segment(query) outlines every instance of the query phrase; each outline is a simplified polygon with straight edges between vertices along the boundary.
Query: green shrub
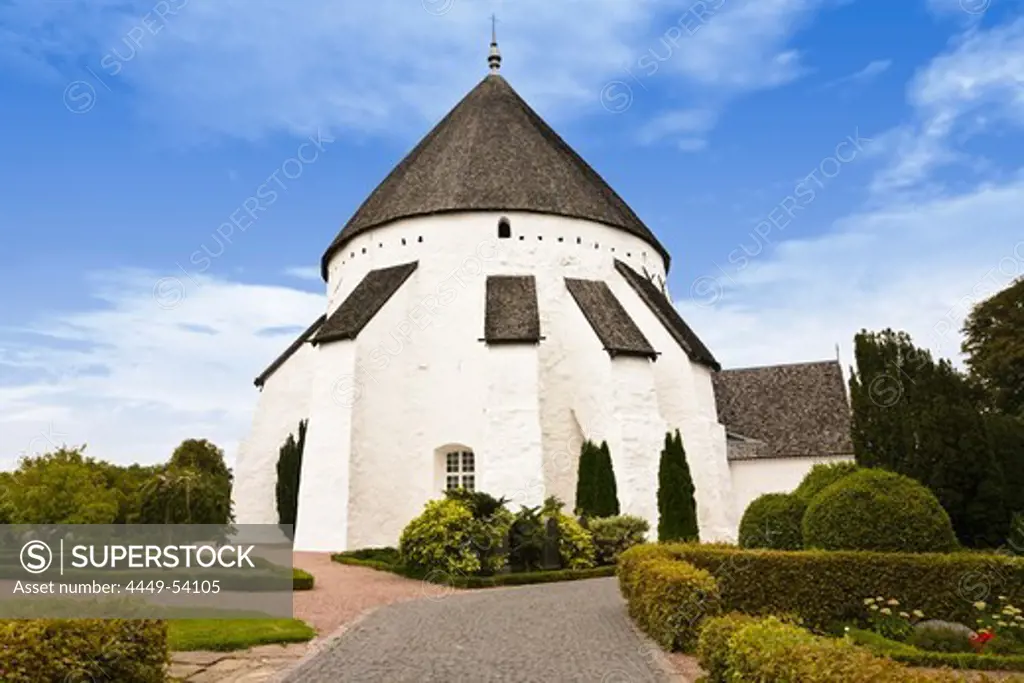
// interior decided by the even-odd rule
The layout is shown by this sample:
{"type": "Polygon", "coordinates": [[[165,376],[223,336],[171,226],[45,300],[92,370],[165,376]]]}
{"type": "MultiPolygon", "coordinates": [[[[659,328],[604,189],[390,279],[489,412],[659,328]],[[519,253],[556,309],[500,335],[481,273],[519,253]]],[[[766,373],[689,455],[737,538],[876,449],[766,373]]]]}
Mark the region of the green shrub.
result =
{"type": "Polygon", "coordinates": [[[502,507],[498,507],[488,518],[478,518],[464,500],[452,496],[441,500],[428,501],[423,512],[406,526],[400,538],[399,552],[403,564],[412,569],[426,572],[437,571],[450,575],[492,574],[503,567],[506,559],[503,550],[512,521],[512,514],[502,507]]]}
{"type": "Polygon", "coordinates": [[[596,560],[598,565],[607,565],[614,564],[621,553],[630,548],[645,542],[645,534],[651,529],[647,521],[639,517],[628,515],[620,515],[612,517],[594,518],[586,520],[586,527],[592,536],[596,549],[596,560]]]}
{"type": "Polygon", "coordinates": [[[705,618],[717,616],[721,611],[721,602],[717,584],[711,574],[684,562],[670,559],[648,559],[637,564],[634,568],[636,574],[627,598],[628,611],[638,626],[663,648],[673,650],[692,651],[696,644],[701,624],[705,618]]]}
{"type": "Polygon", "coordinates": [[[806,505],[820,492],[832,484],[859,470],[855,462],[839,462],[837,463],[822,463],[816,464],[811,468],[792,494],[803,499],[806,505]]]}
{"type": "Polygon", "coordinates": [[[653,557],[674,557],[710,572],[718,582],[725,610],[755,615],[796,614],[810,627],[823,630],[835,623],[853,623],[865,616],[864,598],[880,595],[893,598],[924,613],[963,623],[973,623],[978,614],[971,602],[990,594],[1006,596],[1009,603],[1024,603],[1024,559],[993,554],[971,553],[932,554],[837,551],[808,551],[744,550],[730,547],[689,544],[639,545],[620,556],[618,571],[625,596],[633,574],[632,565],[653,557]]]}
{"type": "Polygon", "coordinates": [[[159,683],[165,681],[165,666],[168,660],[167,629],[164,622],[154,620],[90,619],[58,620],[33,619],[0,621],[0,674],[4,683],[90,683],[94,681],[122,681],[134,683],[159,683]]]}
{"type": "Polygon", "coordinates": [[[542,564],[545,544],[547,538],[544,519],[538,507],[529,507],[523,506],[515,516],[509,531],[509,564],[512,571],[518,572],[539,570],[542,564]]]}
{"type": "Polygon", "coordinates": [[[773,616],[740,628],[726,643],[727,680],[759,682],[790,681],[804,683],[911,683],[929,681],[953,682],[959,679],[950,672],[928,672],[911,670],[886,658],[877,657],[847,641],[818,637],[797,626],[785,623],[773,616]]]}
{"type": "Polygon", "coordinates": [[[360,560],[368,560],[380,562],[387,564],[398,565],[401,561],[399,550],[392,547],[374,547],[347,551],[340,554],[360,560]]]}
{"type": "Polygon", "coordinates": [[[769,548],[783,550],[800,550],[803,546],[801,523],[806,509],[806,501],[794,494],[770,493],[760,496],[751,502],[744,513],[739,526],[739,546],[745,548],[769,548]]]}
{"type": "Polygon", "coordinates": [[[958,548],[950,518],[933,493],[921,484],[905,476],[877,469],[863,469],[834,483],[818,493],[810,503],[803,519],[803,536],[805,547],[832,550],[867,550],[897,552],[947,552],[958,548]]]}
{"type": "Polygon", "coordinates": [[[313,589],[315,580],[313,576],[307,572],[297,568],[293,568],[293,591],[301,591],[313,589]]]}
{"type": "Polygon", "coordinates": [[[729,683],[728,668],[729,642],[733,635],[743,628],[757,621],[756,617],[735,613],[725,615],[705,620],[700,630],[696,652],[699,663],[707,674],[707,683],[729,683]]]}
{"type": "Polygon", "coordinates": [[[579,524],[576,520],[560,511],[564,504],[553,495],[546,500],[541,514],[546,518],[554,518],[556,522],[558,531],[558,548],[562,567],[569,569],[585,569],[594,567],[596,562],[596,548],[591,534],[579,524]]]}

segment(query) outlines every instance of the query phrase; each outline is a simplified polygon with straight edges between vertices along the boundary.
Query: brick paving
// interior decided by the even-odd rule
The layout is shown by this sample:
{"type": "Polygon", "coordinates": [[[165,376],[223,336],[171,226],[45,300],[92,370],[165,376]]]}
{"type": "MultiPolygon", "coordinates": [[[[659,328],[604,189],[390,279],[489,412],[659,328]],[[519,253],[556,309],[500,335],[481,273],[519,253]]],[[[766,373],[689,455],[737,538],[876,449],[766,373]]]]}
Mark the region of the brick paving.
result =
{"type": "Polygon", "coordinates": [[[614,577],[562,583],[460,592],[446,596],[389,605],[374,611],[299,665],[284,680],[288,683],[339,683],[359,681],[474,683],[575,681],[599,683],[659,683],[667,681],[685,682],[690,678],[672,674],[667,660],[655,645],[638,635],[628,618],[614,577]]]}

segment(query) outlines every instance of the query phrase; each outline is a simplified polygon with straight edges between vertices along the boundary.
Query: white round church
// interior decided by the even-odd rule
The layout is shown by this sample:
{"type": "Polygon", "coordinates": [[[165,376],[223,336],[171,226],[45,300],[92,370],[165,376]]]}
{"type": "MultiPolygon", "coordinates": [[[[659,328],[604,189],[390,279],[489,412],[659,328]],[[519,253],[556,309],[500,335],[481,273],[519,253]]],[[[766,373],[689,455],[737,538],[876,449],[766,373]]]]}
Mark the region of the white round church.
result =
{"type": "Polygon", "coordinates": [[[301,475],[295,549],[329,551],[396,544],[403,527],[447,487],[475,488],[531,507],[552,494],[573,505],[579,450],[585,439],[610,444],[622,513],[638,515],[657,527],[658,461],[666,432],[680,429],[695,484],[701,535],[703,540],[734,540],[739,516],[749,501],[763,492],[792,489],[812,463],[850,458],[849,411],[840,367],[837,360],[725,371],[674,308],[664,288],[670,255],[628,205],[523,101],[500,74],[497,46],[492,42],[489,73],[386,177],[345,225],[321,259],[327,294],[327,310],[256,379],[260,394],[252,429],[236,457],[234,504],[239,523],[278,523],[275,495],[279,449],[301,420],[308,420],[301,475]]]}

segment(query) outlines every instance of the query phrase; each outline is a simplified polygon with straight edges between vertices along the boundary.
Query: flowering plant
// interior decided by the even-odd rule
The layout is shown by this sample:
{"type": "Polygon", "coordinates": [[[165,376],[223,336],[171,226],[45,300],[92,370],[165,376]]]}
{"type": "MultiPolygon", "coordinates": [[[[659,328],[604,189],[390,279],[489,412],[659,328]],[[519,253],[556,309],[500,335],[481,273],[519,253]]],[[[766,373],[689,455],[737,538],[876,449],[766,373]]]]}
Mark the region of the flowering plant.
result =
{"type": "Polygon", "coordinates": [[[971,645],[973,646],[978,653],[981,653],[988,642],[993,639],[994,635],[991,631],[986,630],[982,630],[970,638],[971,645]]]}
{"type": "Polygon", "coordinates": [[[977,639],[971,641],[979,651],[990,641],[998,635],[1001,641],[1024,641],[1024,611],[1010,603],[1007,596],[998,596],[996,605],[991,605],[983,601],[974,602],[974,607],[979,613],[977,620],[979,627],[977,639]]]}
{"type": "Polygon", "coordinates": [[[903,641],[912,633],[914,625],[920,620],[924,618],[924,614],[919,610],[908,611],[899,609],[901,606],[899,601],[894,598],[886,598],[879,596],[864,598],[864,603],[868,610],[868,620],[871,630],[891,640],[903,641]]]}

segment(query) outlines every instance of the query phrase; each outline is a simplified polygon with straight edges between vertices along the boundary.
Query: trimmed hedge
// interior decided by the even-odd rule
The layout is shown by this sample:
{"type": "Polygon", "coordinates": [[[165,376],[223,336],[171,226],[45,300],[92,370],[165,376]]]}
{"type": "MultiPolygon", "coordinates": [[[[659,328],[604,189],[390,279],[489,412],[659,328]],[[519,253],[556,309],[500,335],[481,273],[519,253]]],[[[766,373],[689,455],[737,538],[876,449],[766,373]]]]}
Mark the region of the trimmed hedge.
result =
{"type": "Polygon", "coordinates": [[[314,577],[309,573],[297,568],[293,568],[293,591],[301,591],[314,589],[314,577]]]}
{"type": "Polygon", "coordinates": [[[739,628],[724,643],[720,638],[716,642],[719,648],[714,654],[714,660],[726,662],[726,675],[722,680],[759,682],[778,681],[798,681],[802,683],[897,683],[952,682],[962,680],[951,671],[916,671],[885,658],[877,657],[847,641],[818,637],[797,626],[785,623],[773,616],[739,628]]]}
{"type": "Polygon", "coordinates": [[[6,683],[90,683],[94,681],[130,681],[134,683],[161,683],[166,680],[165,669],[168,659],[167,628],[164,622],[155,620],[91,619],[57,620],[0,620],[0,679],[6,683]]]}
{"type": "Polygon", "coordinates": [[[739,525],[739,546],[745,548],[769,548],[783,550],[799,550],[803,547],[802,532],[802,520],[807,507],[806,500],[793,494],[777,493],[769,493],[754,499],[748,506],[739,525]]]}
{"type": "Polygon", "coordinates": [[[811,468],[797,487],[792,493],[808,503],[820,492],[832,484],[858,471],[859,467],[853,462],[840,462],[831,464],[823,463],[816,464],[811,468]]]}
{"type": "MultiPolygon", "coordinates": [[[[673,650],[692,651],[696,645],[700,625],[705,618],[721,613],[721,601],[717,583],[710,573],[683,562],[665,558],[647,558],[630,565],[625,578],[620,574],[620,586],[626,598],[629,614],[640,628],[665,649],[673,650]]],[[[624,558],[632,551],[626,551],[624,558]]]]}
{"type": "MultiPolygon", "coordinates": [[[[610,566],[582,569],[572,569],[498,574],[490,576],[448,574],[441,571],[426,571],[388,562],[380,559],[381,553],[364,550],[357,550],[333,554],[332,560],[341,564],[365,567],[381,571],[385,571],[405,577],[458,588],[472,589],[505,586],[535,584],[596,578],[609,577],[615,575],[615,567],[610,566]],[[372,555],[375,559],[366,559],[366,555],[372,555]]],[[[381,549],[369,549],[376,552],[381,549]]]]}
{"type": "Polygon", "coordinates": [[[976,616],[972,603],[992,595],[1004,595],[1014,604],[1024,603],[1024,559],[999,555],[966,552],[947,554],[858,552],[854,551],[799,551],[745,550],[729,546],[683,544],[640,545],[624,553],[620,562],[620,583],[631,564],[641,558],[673,557],[710,572],[717,581],[725,610],[757,615],[792,614],[801,618],[810,627],[823,630],[836,623],[856,621],[864,617],[864,598],[879,595],[897,599],[908,608],[922,610],[925,614],[963,623],[972,623],[976,616]]]}
{"type": "Polygon", "coordinates": [[[803,518],[803,539],[805,547],[832,550],[867,550],[897,552],[947,552],[955,550],[958,545],[950,518],[934,494],[922,484],[908,477],[878,469],[863,469],[840,479],[817,494],[811,501],[803,518]]]}
{"type": "Polygon", "coordinates": [[[738,613],[732,613],[712,618],[704,622],[700,630],[696,652],[699,663],[707,674],[707,683],[729,683],[729,673],[728,656],[730,651],[729,642],[733,635],[742,629],[756,622],[758,618],[738,613]]]}

